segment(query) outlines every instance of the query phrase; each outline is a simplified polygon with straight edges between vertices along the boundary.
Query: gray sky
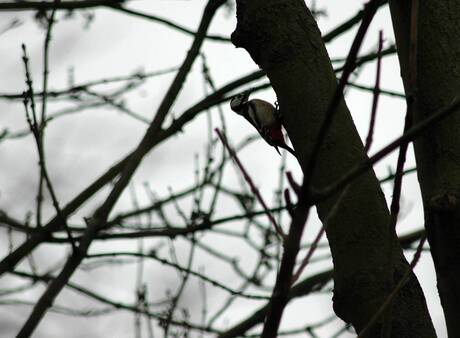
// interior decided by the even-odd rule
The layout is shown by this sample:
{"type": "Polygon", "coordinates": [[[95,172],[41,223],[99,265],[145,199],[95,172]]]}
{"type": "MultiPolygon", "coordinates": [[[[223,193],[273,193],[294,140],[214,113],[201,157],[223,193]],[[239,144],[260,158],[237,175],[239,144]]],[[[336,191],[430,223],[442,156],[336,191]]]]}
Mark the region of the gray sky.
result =
{"type": "MultiPolygon", "coordinates": [[[[75,83],[132,73],[136,70],[152,71],[178,66],[181,62],[192,41],[190,37],[162,25],[107,9],[98,9],[85,12],[96,16],[87,29],[80,13],[65,21],[59,12],[50,51],[50,90],[67,87],[69,70],[73,69],[75,83]]],[[[50,123],[46,136],[48,166],[60,200],[65,203],[113,163],[135,147],[143,135],[146,125],[105,107],[62,118],[50,123]]],[[[142,183],[148,181],[159,196],[168,196],[168,186],[176,191],[193,184],[195,153],[203,159],[207,139],[206,120],[203,114],[184,128],[184,133],[167,141],[147,156],[134,178],[141,205],[148,205],[148,198],[142,191],[142,183]]],[[[0,93],[19,93],[25,89],[23,65],[21,59],[21,43],[26,43],[35,86],[41,88],[42,50],[45,31],[32,19],[32,12],[1,13],[0,29],[14,19],[19,19],[22,25],[0,35],[0,54],[2,58],[0,69],[0,93]]],[[[37,180],[37,159],[33,139],[28,137],[0,143],[0,209],[22,220],[26,212],[33,209],[37,180]]],[[[36,337],[133,337],[133,316],[123,311],[106,317],[78,318],[48,313],[36,332],[36,337]]],[[[227,43],[206,41],[203,49],[218,87],[257,68],[245,51],[227,43]]],[[[134,298],[133,266],[109,267],[90,272],[78,271],[72,280],[119,300],[131,302],[134,298]]],[[[257,141],[241,153],[240,158],[253,175],[266,199],[271,201],[277,181],[280,157],[262,141],[257,141]]],[[[156,1],[139,0],[129,2],[128,7],[167,18],[191,29],[197,28],[205,2],[196,0],[156,1]]],[[[378,113],[375,140],[371,154],[401,134],[405,103],[401,99],[382,96],[378,113]]],[[[148,119],[152,117],[173,76],[163,75],[150,81],[127,96],[126,106],[148,119]]],[[[425,252],[415,270],[424,290],[439,337],[447,336],[435,285],[435,276],[430,255],[425,252]]],[[[404,178],[403,212],[398,228],[401,234],[422,227],[423,216],[416,176],[412,175],[404,178]]],[[[325,317],[331,310],[331,293],[293,302],[286,310],[283,325],[296,327],[298,318],[308,312],[312,322],[325,317]]],[[[363,2],[358,0],[338,1],[317,1],[319,7],[327,10],[327,16],[319,19],[320,30],[324,33],[359,10],[363,2]]],[[[174,106],[173,113],[177,116],[204,96],[200,61],[194,64],[193,70],[174,106]]],[[[372,95],[349,88],[346,100],[361,136],[366,135],[372,95]]],[[[151,263],[145,278],[157,300],[162,298],[165,289],[177,282],[177,272],[151,263]]],[[[15,334],[31,309],[27,306],[0,306],[0,329],[2,336],[9,337],[15,334]]],[[[383,29],[387,46],[394,41],[388,9],[383,7],[378,13],[367,35],[362,52],[376,49],[378,30],[383,29]]],[[[0,101],[0,129],[21,130],[27,127],[22,104],[0,101]]],[[[403,92],[396,56],[384,58],[381,88],[403,92]]],[[[230,135],[235,143],[254,132],[247,123],[233,114],[226,105],[224,109],[230,135]]],[[[205,266],[208,274],[232,286],[235,277],[214,260],[201,253],[195,267],[205,266]]],[[[234,13],[221,9],[212,24],[210,32],[227,36],[233,31],[236,21],[234,13]]],[[[43,270],[63,259],[65,253],[55,246],[41,246],[34,257],[43,270]]],[[[230,322],[218,321],[220,327],[230,326],[255,308],[240,300],[225,317],[230,322]]],[[[328,46],[331,58],[346,57],[354,29],[328,46]]],[[[137,245],[135,241],[98,242],[91,251],[134,250],[137,245]]],[[[94,304],[66,290],[58,297],[57,304],[90,306],[94,304]]],[[[236,247],[221,236],[215,236],[210,243],[231,253],[242,255],[249,250],[243,247],[236,247]]],[[[79,211],[71,220],[81,225],[82,216],[87,216],[105,196],[105,190],[79,211]]],[[[375,64],[368,64],[358,76],[356,83],[371,85],[374,80],[375,64]]],[[[199,284],[195,280],[186,292],[184,301],[193,310],[200,311],[200,306],[194,305],[199,284]]],[[[396,155],[392,154],[376,166],[378,177],[387,176],[389,166],[394,167],[396,155]]],[[[128,190],[117,204],[117,211],[130,209],[132,205],[128,190]]],[[[210,309],[225,295],[209,286],[210,309]]],[[[222,200],[218,207],[220,216],[232,214],[237,209],[222,200]]],[[[188,246],[184,242],[176,241],[181,262],[186,262],[188,246]]],[[[309,265],[305,276],[330,266],[329,262],[309,265]]],[[[294,160],[288,157],[288,167],[300,181],[300,170],[294,160]]],[[[305,238],[312,238],[318,226],[318,219],[312,219],[305,238]]],[[[36,299],[44,289],[39,286],[20,299],[36,299]]],[[[231,186],[237,183],[233,170],[229,168],[225,183],[231,186]]],[[[268,90],[256,95],[270,101],[275,101],[274,92],[268,90]]],[[[2,287],[15,285],[18,281],[5,277],[0,282],[2,287]]],[[[387,199],[391,198],[391,183],[382,186],[387,199]]],[[[58,103],[50,105],[50,113],[69,105],[58,103]]],[[[48,198],[45,215],[51,216],[53,209],[48,198]]],[[[406,167],[414,166],[412,148],[406,167]]],[[[1,255],[8,251],[6,240],[2,240],[1,255]]],[[[171,211],[171,219],[177,222],[181,219],[171,211]]],[[[245,262],[249,267],[251,258],[246,256],[245,262]]],[[[153,244],[159,241],[148,240],[145,245],[153,244]]],[[[16,236],[16,245],[23,239],[16,236]]]]}

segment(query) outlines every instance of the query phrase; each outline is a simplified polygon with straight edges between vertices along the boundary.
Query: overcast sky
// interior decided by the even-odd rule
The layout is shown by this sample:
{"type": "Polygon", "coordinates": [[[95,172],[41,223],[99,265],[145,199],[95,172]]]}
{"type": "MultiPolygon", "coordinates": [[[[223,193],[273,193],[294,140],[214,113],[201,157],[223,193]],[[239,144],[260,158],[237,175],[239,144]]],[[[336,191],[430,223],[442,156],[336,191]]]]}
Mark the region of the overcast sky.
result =
{"type": "MultiPolygon", "coordinates": [[[[108,9],[102,8],[84,12],[95,17],[86,28],[84,15],[75,13],[72,18],[63,20],[64,12],[58,13],[50,53],[50,89],[63,89],[69,84],[69,70],[73,68],[73,80],[75,84],[107,77],[130,74],[136,70],[155,71],[180,65],[192,41],[191,37],[159,24],[108,9]]],[[[135,147],[143,135],[146,125],[112,110],[93,109],[52,122],[47,130],[46,139],[48,166],[60,200],[65,203],[112,164],[135,147]]],[[[160,196],[167,196],[169,186],[176,190],[193,185],[195,154],[203,158],[207,140],[206,121],[203,114],[184,129],[184,133],[167,141],[148,155],[133,180],[140,191],[143,182],[148,181],[160,196]]],[[[21,43],[26,44],[35,85],[40,88],[42,72],[42,54],[45,31],[33,19],[33,12],[9,13],[0,13],[0,31],[13,20],[19,20],[19,26],[0,35],[0,93],[20,93],[25,89],[23,64],[21,60],[21,43]]],[[[24,219],[26,212],[33,209],[37,180],[36,153],[32,137],[0,142],[0,209],[19,219],[24,219]]],[[[110,316],[87,319],[48,313],[36,332],[36,337],[133,337],[131,314],[120,312],[110,316]]],[[[207,40],[203,48],[217,87],[257,69],[247,53],[231,44],[207,40]]],[[[132,267],[112,269],[108,267],[91,272],[79,271],[72,279],[117,299],[132,302],[134,286],[130,273],[134,271],[132,267]]],[[[167,18],[193,30],[197,28],[205,2],[200,0],[135,0],[128,3],[128,7],[167,18]]],[[[271,200],[277,179],[280,157],[263,142],[256,142],[241,153],[241,159],[249,169],[267,200],[271,200]]],[[[382,96],[377,117],[377,128],[371,154],[401,134],[405,105],[402,99],[382,96]]],[[[127,96],[126,105],[148,119],[152,117],[172,78],[171,74],[153,79],[127,96]]],[[[397,229],[401,234],[422,227],[423,215],[416,175],[404,177],[403,213],[397,229]]],[[[435,286],[435,276],[430,256],[426,251],[415,270],[424,290],[439,337],[446,337],[445,326],[435,286]]],[[[318,23],[323,34],[357,12],[362,6],[362,0],[335,1],[317,1],[318,8],[327,10],[327,16],[321,16],[318,23]]],[[[291,304],[286,311],[284,324],[295,326],[298,316],[313,308],[323,310],[308,312],[313,322],[331,311],[331,293],[291,304]]],[[[198,59],[173,108],[173,113],[177,116],[204,96],[201,63],[198,59]]],[[[372,94],[349,88],[346,100],[361,136],[366,137],[372,94]]],[[[0,331],[6,338],[16,333],[32,308],[27,306],[0,306],[0,331]]],[[[18,131],[27,127],[22,104],[0,100],[0,130],[18,131]]],[[[384,31],[386,46],[394,42],[388,8],[384,7],[378,13],[366,37],[362,52],[376,49],[379,29],[384,31]]],[[[391,55],[383,60],[382,88],[403,92],[396,57],[391,55]]],[[[221,8],[211,25],[210,33],[229,36],[236,25],[235,12],[221,8]]],[[[248,124],[225,107],[229,133],[235,143],[254,132],[248,124]]],[[[163,290],[178,278],[174,271],[155,273],[162,267],[154,265],[146,279],[155,284],[159,299],[163,290]]],[[[48,244],[37,251],[36,260],[43,269],[64,258],[62,250],[48,244]]],[[[327,46],[331,58],[346,57],[354,29],[327,46]]],[[[226,317],[229,322],[220,321],[221,327],[230,326],[255,308],[241,302],[226,317]]],[[[135,249],[136,242],[115,242],[95,244],[93,250],[135,249]]],[[[87,216],[104,196],[105,191],[82,208],[71,220],[81,225],[82,216],[87,216]]],[[[372,63],[364,67],[355,82],[372,85],[376,66],[372,63]]],[[[392,154],[376,166],[378,177],[386,176],[390,167],[394,168],[396,156],[392,154]]],[[[219,276],[219,265],[203,257],[196,267],[206,264],[210,275],[219,276]]],[[[58,299],[58,304],[81,300],[67,290],[58,299]]],[[[128,192],[117,203],[117,211],[132,207],[128,192]]],[[[288,167],[300,181],[301,175],[297,163],[288,156],[288,167]]],[[[36,299],[44,289],[39,286],[26,294],[24,299],[36,299]]],[[[321,263],[308,268],[307,275],[328,267],[331,263],[321,263]]],[[[277,100],[270,89],[255,95],[270,101],[277,100]]],[[[228,209],[224,203],[217,208],[222,215],[231,214],[234,210],[228,209]]],[[[11,286],[18,281],[3,277],[0,286],[11,286]]],[[[185,297],[193,310],[194,294],[192,289],[185,297]]],[[[319,222],[314,219],[306,237],[312,236],[319,222]]],[[[391,198],[391,184],[382,186],[387,199],[391,198]]],[[[232,286],[231,275],[223,272],[222,280],[232,286]]],[[[179,241],[178,246],[186,259],[187,246],[179,241]]],[[[50,105],[50,112],[60,110],[65,104],[50,105]]],[[[405,167],[414,166],[412,149],[405,167]]],[[[8,251],[5,238],[0,249],[2,256],[8,251]]],[[[140,193],[141,204],[148,204],[147,196],[140,193]]],[[[231,185],[237,180],[229,174],[226,182],[231,185]]],[[[48,217],[52,215],[52,206],[49,202],[46,209],[48,217]]],[[[217,238],[220,247],[228,244],[221,238],[217,238]]],[[[238,253],[239,248],[230,247],[226,250],[238,253]]],[[[211,290],[209,297],[221,295],[211,290]]],[[[16,245],[22,237],[16,236],[16,245]]]]}

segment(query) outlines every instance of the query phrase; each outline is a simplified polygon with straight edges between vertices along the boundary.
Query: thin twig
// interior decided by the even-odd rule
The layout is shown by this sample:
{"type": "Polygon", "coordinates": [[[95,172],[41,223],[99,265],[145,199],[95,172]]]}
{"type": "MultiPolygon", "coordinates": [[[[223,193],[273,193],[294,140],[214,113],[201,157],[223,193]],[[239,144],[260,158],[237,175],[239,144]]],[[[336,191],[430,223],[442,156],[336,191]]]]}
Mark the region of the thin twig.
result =
{"type": "MultiPolygon", "coordinates": [[[[0,3],[0,11],[18,11],[33,10],[42,11],[53,10],[54,6],[53,1],[17,1],[13,2],[6,2],[0,3]]],[[[78,9],[91,8],[103,6],[110,6],[116,4],[122,4],[127,0],[72,0],[70,1],[62,1],[57,8],[59,10],[74,10],[78,9]]]]}
{"type": "MultiPolygon", "coordinates": [[[[51,39],[51,35],[56,9],[61,0],[54,0],[53,7],[49,19],[47,16],[48,24],[44,44],[43,69],[42,99],[42,101],[40,121],[36,125],[38,135],[38,141],[43,162],[45,157],[44,138],[44,134],[46,126],[47,95],[48,87],[49,65],[49,47],[51,39]]],[[[41,214],[43,198],[44,169],[41,165],[39,168],[39,182],[37,196],[37,205],[36,209],[37,213],[37,225],[41,225],[41,214]]]]}
{"type": "MultiPolygon", "coordinates": [[[[66,287],[100,302],[108,305],[116,309],[119,309],[136,313],[140,313],[151,318],[159,320],[163,320],[164,316],[161,314],[149,311],[145,309],[139,309],[137,306],[114,300],[108,298],[100,294],[85,288],[75,283],[67,283],[66,287]]],[[[57,278],[48,274],[36,275],[25,272],[14,271],[12,274],[47,284],[54,283],[52,282],[57,278]]],[[[211,328],[193,324],[188,322],[172,319],[172,325],[186,327],[196,330],[217,334],[221,333],[220,332],[211,328]]]]}
{"type": "Polygon", "coordinates": [[[104,253],[92,254],[85,257],[88,259],[92,259],[108,257],[115,257],[122,256],[133,257],[137,257],[140,259],[152,259],[164,265],[169,266],[175,269],[181,273],[188,274],[197,278],[205,282],[210,284],[215,287],[223,290],[227,292],[231,295],[235,297],[239,297],[243,298],[261,300],[266,300],[270,297],[267,296],[254,294],[244,293],[239,292],[224,285],[216,280],[206,276],[203,274],[195,271],[188,267],[185,268],[178,264],[157,256],[153,253],[146,254],[133,252],[108,252],[104,253]]]}
{"type": "MultiPolygon", "coordinates": [[[[145,301],[145,296],[146,288],[143,287],[144,271],[144,259],[141,257],[138,258],[136,269],[135,291],[136,297],[137,305],[140,309],[144,305],[145,301]]],[[[135,338],[141,338],[141,314],[137,313],[134,316],[134,322],[135,338]]],[[[135,186],[133,183],[130,187],[131,199],[134,210],[139,210],[139,204],[135,186]]],[[[138,241],[137,246],[138,254],[144,254],[144,241],[142,237],[138,241]]],[[[141,217],[138,215],[137,219],[140,225],[141,223],[141,217]]]]}
{"type": "MultiPolygon", "coordinates": [[[[51,196],[54,208],[67,233],[68,238],[74,250],[76,249],[76,244],[68,227],[66,219],[62,212],[56,195],[47,171],[40,129],[40,125],[37,118],[35,107],[33,99],[31,99],[31,113],[29,113],[28,106],[28,95],[24,92],[24,100],[23,102],[27,121],[35,140],[39,159],[40,175],[40,180],[43,179],[51,196]],[[29,116],[32,115],[32,118],[29,116]]],[[[25,45],[22,45],[23,53],[23,57],[26,73],[26,81],[29,87],[28,94],[33,98],[32,82],[30,76],[28,64],[28,59],[25,45]]],[[[42,198],[42,192],[39,191],[37,199],[37,222],[40,222],[40,203],[39,202],[42,198]]],[[[39,226],[40,223],[36,224],[39,226]]]]}
{"type": "Polygon", "coordinates": [[[135,119],[136,120],[148,125],[150,123],[149,119],[148,119],[126,107],[123,103],[119,103],[114,100],[109,96],[87,89],[85,89],[82,91],[91,96],[98,98],[108,105],[112,106],[117,109],[121,112],[135,119]]]}
{"type": "MultiPolygon", "coordinates": [[[[179,67],[173,67],[162,70],[145,72],[141,71],[138,71],[128,75],[115,76],[94,80],[89,81],[78,84],[72,85],[65,89],[57,90],[48,90],[47,97],[52,98],[58,98],[62,96],[69,95],[76,95],[81,92],[92,87],[127,81],[139,81],[171,73],[177,71],[179,67]]],[[[0,93],[0,99],[13,100],[21,100],[23,96],[22,93],[0,93]]],[[[43,92],[34,93],[35,97],[39,98],[43,96],[43,92]]]]}
{"type": "MultiPolygon", "coordinates": [[[[414,117],[416,100],[417,70],[417,48],[418,32],[417,28],[418,22],[418,0],[412,0],[411,7],[411,23],[409,61],[409,77],[407,94],[406,98],[407,104],[407,108],[403,133],[406,133],[412,127],[414,117]]],[[[400,206],[400,202],[404,167],[408,147],[408,143],[403,143],[400,147],[397,161],[390,212],[389,239],[395,234],[400,206]]],[[[392,329],[392,308],[393,302],[390,301],[385,312],[383,321],[382,334],[382,338],[390,338],[392,329]]],[[[393,246],[390,241],[388,244],[388,261],[387,266],[388,276],[393,276],[393,258],[394,260],[393,246]]],[[[391,286],[393,283],[392,277],[390,278],[391,286]]]]}
{"type": "Polygon", "coordinates": [[[191,267],[193,263],[195,250],[196,246],[196,242],[192,236],[190,251],[188,255],[188,262],[185,269],[184,268],[184,273],[181,273],[182,280],[176,294],[172,298],[170,307],[168,310],[167,316],[164,322],[164,337],[168,337],[171,320],[174,316],[174,313],[178,305],[181,296],[189,279],[190,275],[191,267]]]}
{"type": "MultiPolygon", "coordinates": [[[[176,31],[182,32],[195,37],[197,33],[189,29],[179,25],[169,20],[162,18],[158,16],[141,12],[137,10],[129,9],[121,5],[115,4],[117,5],[110,5],[111,8],[117,11],[122,12],[138,17],[161,23],[167,26],[172,28],[176,31]]],[[[205,38],[212,41],[220,42],[224,42],[228,43],[231,42],[230,38],[224,36],[208,34],[205,37],[205,38]]]]}
{"type": "MultiPolygon", "coordinates": [[[[27,110],[28,98],[30,99],[30,103],[32,114],[33,121],[28,124],[32,126],[38,125],[36,109],[34,94],[33,84],[29,67],[29,60],[27,54],[26,45],[22,44],[22,48],[23,54],[22,58],[25,70],[26,83],[28,90],[22,94],[23,103],[27,110]]],[[[41,188],[39,188],[36,198],[36,227],[41,229],[41,205],[43,197],[41,193],[41,188]]],[[[28,128],[33,135],[34,133],[34,128],[28,128]]],[[[40,171],[40,175],[39,179],[41,183],[42,176],[40,171]]],[[[29,118],[29,115],[26,111],[26,117],[29,118]]]]}
{"type": "Polygon", "coordinates": [[[383,32],[379,31],[378,53],[376,71],[376,75],[373,93],[373,98],[372,105],[370,122],[368,134],[365,143],[364,150],[367,154],[372,144],[374,132],[376,116],[377,112],[379,96],[381,91],[380,88],[381,66],[381,58],[382,60],[381,54],[383,47],[383,32]]]}
{"type": "Polygon", "coordinates": [[[227,149],[233,159],[237,165],[246,181],[259,202],[262,206],[268,218],[272,224],[279,236],[284,240],[285,236],[283,231],[274,218],[259,191],[255,185],[252,179],[245,169],[234,150],[231,148],[226,139],[222,134],[219,129],[216,128],[215,130],[223,144],[227,149]]]}
{"type": "MultiPolygon", "coordinates": [[[[390,90],[382,89],[380,88],[379,92],[381,95],[385,95],[394,97],[402,99],[405,99],[405,94],[400,92],[390,90]]],[[[351,82],[347,84],[350,88],[351,87],[373,93],[375,89],[375,86],[368,86],[351,82]]]]}

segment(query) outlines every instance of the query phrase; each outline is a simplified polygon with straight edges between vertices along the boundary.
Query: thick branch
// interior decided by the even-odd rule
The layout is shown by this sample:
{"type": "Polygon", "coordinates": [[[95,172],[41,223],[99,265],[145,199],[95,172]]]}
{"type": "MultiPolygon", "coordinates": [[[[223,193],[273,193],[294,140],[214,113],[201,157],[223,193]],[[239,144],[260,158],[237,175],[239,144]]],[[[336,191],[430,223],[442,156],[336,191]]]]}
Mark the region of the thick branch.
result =
{"type": "MultiPolygon", "coordinates": [[[[291,290],[288,296],[289,300],[307,295],[315,290],[319,290],[331,280],[333,275],[332,269],[306,278],[302,281],[296,284],[291,290]]],[[[268,305],[265,305],[242,321],[219,335],[219,338],[228,338],[239,337],[252,328],[263,321],[266,313],[268,309],[268,305]]],[[[400,243],[403,248],[408,248],[425,234],[424,230],[420,230],[399,238],[400,243]]]]}
{"type": "MultiPolygon", "coordinates": [[[[420,186],[424,203],[426,228],[437,276],[437,284],[446,320],[449,337],[460,337],[460,261],[460,205],[459,201],[460,191],[459,161],[460,157],[460,137],[458,131],[460,124],[460,114],[455,114],[439,124],[428,133],[424,133],[414,144],[420,186]]],[[[432,0],[420,1],[418,15],[418,33],[416,70],[412,69],[410,58],[411,52],[410,25],[411,1],[390,0],[390,5],[403,81],[407,97],[413,97],[415,110],[414,121],[421,121],[434,116],[436,111],[448,105],[460,93],[460,41],[457,36],[460,26],[460,2],[453,0],[438,1],[432,0]],[[415,86],[411,84],[411,75],[415,71],[417,75],[415,86]]]]}
{"type": "MultiPolygon", "coordinates": [[[[37,10],[41,11],[48,10],[52,10],[54,6],[54,1],[18,1],[14,2],[0,3],[0,11],[16,11],[37,10]]],[[[69,10],[89,8],[104,6],[120,5],[126,2],[126,0],[78,0],[74,1],[63,1],[55,8],[58,10],[69,10]]]]}
{"type": "MultiPolygon", "coordinates": [[[[245,48],[257,64],[266,72],[277,95],[286,128],[304,170],[310,166],[309,161],[319,130],[337,86],[335,75],[315,21],[302,1],[282,1],[276,0],[244,1],[237,1],[238,26],[231,39],[239,47],[245,48]]],[[[408,264],[396,242],[396,237],[388,232],[389,217],[386,204],[374,173],[369,170],[352,183],[333,217],[329,218],[327,232],[334,263],[334,309],[341,318],[352,323],[358,332],[366,325],[372,314],[376,312],[388,294],[388,277],[382,268],[388,259],[381,253],[386,252],[389,246],[394,246],[393,262],[396,272],[393,278],[397,283],[398,275],[407,271],[408,264]]],[[[367,159],[360,138],[352,121],[348,107],[341,99],[330,128],[319,152],[312,181],[314,190],[323,188],[338,180],[358,163],[364,163],[367,159]]],[[[412,273],[411,278],[395,301],[393,331],[394,337],[435,337],[421,288],[412,273]],[[405,331],[408,327],[417,328],[411,332],[405,331]]],[[[326,220],[341,193],[339,192],[316,205],[321,220],[326,220]]],[[[380,330],[377,326],[373,334],[378,335],[380,330]]]]}

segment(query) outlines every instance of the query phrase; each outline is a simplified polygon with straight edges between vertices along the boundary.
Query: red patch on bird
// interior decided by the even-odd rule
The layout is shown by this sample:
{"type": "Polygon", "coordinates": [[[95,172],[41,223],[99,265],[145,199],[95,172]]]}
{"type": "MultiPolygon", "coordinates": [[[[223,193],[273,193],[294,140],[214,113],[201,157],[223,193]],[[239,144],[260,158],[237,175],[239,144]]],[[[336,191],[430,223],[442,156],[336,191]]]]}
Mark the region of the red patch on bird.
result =
{"type": "Polygon", "coordinates": [[[274,145],[284,145],[285,143],[284,135],[283,135],[282,131],[281,126],[275,126],[277,125],[273,126],[269,129],[269,136],[271,140],[274,145]]]}

